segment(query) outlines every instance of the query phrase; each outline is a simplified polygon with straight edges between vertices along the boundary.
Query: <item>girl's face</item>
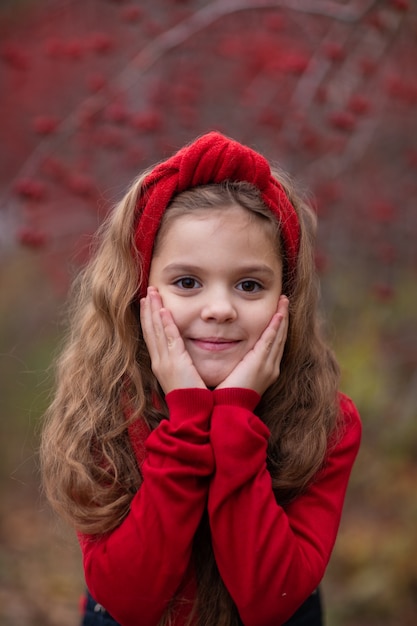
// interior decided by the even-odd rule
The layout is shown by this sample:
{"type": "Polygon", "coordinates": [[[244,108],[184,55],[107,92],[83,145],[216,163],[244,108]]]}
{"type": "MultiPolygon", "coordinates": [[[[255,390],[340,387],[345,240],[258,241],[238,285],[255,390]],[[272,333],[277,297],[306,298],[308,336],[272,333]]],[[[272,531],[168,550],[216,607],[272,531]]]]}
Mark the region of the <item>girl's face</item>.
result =
{"type": "Polygon", "coordinates": [[[165,307],[170,310],[188,351],[197,370],[207,387],[215,387],[227,377],[248,351],[252,349],[276,311],[282,286],[282,265],[269,224],[237,205],[233,205],[177,217],[167,226],[151,262],[149,284],[158,289],[165,307]]]}

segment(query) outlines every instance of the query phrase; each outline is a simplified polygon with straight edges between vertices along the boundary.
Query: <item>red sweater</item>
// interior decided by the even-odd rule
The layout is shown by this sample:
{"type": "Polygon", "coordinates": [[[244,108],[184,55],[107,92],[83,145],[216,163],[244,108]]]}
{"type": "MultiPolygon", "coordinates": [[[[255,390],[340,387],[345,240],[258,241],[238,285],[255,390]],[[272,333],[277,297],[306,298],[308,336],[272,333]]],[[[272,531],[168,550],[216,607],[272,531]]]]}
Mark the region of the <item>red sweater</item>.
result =
{"type": "MultiPolygon", "coordinates": [[[[339,442],[329,452],[324,466],[306,492],[284,508],[277,504],[266,465],[266,453],[269,430],[253,411],[259,400],[258,394],[248,389],[228,389],[216,390],[189,389],[172,391],[166,398],[170,415],[145,439],[146,459],[141,458],[141,441],[133,440],[144,481],[132,501],[129,513],[120,526],[102,537],[80,536],[87,585],[92,595],[123,626],[156,626],[171,599],[177,594],[192,599],[195,589],[191,560],[193,538],[206,506],[209,514],[214,552],[219,571],[245,626],[276,626],[287,621],[321,581],[334,546],[349,476],[359,447],[361,428],[357,410],[349,399],[341,395],[341,409],[344,420],[344,429],[339,442]]],[[[175,622],[176,626],[185,623],[185,607],[175,622]]]]}

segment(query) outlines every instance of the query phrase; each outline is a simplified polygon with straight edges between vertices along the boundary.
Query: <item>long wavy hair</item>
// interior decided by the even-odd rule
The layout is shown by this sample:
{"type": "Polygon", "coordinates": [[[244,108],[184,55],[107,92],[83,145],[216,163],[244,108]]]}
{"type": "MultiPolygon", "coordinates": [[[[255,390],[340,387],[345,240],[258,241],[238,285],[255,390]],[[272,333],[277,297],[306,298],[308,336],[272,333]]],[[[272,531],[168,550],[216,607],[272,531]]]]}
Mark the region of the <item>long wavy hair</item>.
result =
{"type": "MultiPolygon", "coordinates": [[[[117,205],[98,232],[96,250],[91,261],[75,282],[70,297],[68,336],[56,366],[56,393],[45,417],[41,447],[41,464],[45,491],[53,507],[81,533],[102,534],[116,528],[128,513],[131,500],[143,481],[134,455],[128,431],[129,423],[143,419],[151,431],[168,415],[162,391],[151,370],[151,364],[141,330],[137,293],[142,280],[139,250],[135,250],[134,243],[136,200],[148,171],[133,183],[123,200],[117,205]]],[[[314,260],[316,221],[314,213],[287,175],[274,168],[274,175],[283,186],[298,215],[301,229],[300,247],[296,270],[292,275],[288,270],[281,245],[279,224],[262,202],[259,191],[250,183],[230,182],[193,188],[176,196],[166,211],[155,245],[161,244],[169,220],[187,212],[237,204],[270,225],[276,235],[277,253],[283,257],[283,291],[290,299],[290,321],[280,376],[263,395],[256,412],[270,430],[267,461],[276,499],[283,506],[305,490],[323,464],[329,444],[337,426],[338,412],[337,392],[339,376],[337,363],[323,336],[319,308],[319,289],[314,260]]],[[[213,553],[207,515],[204,515],[195,538],[193,551],[198,583],[198,594],[191,612],[205,626],[231,626],[238,623],[237,611],[219,575],[213,553]]],[[[175,598],[159,624],[168,624],[179,598],[175,598]]]]}

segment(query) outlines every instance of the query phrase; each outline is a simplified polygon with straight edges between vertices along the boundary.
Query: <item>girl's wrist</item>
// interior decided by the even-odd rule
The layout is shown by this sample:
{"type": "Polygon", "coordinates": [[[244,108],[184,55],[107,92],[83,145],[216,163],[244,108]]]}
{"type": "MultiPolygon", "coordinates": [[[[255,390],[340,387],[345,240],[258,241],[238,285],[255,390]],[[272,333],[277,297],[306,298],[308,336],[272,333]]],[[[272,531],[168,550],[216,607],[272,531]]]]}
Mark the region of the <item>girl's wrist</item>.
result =
{"type": "Polygon", "coordinates": [[[175,389],[166,394],[165,398],[168,408],[170,416],[170,421],[189,420],[195,416],[210,416],[214,405],[213,393],[206,388],[204,389],[196,387],[197,388],[183,388],[175,389]]]}
{"type": "Polygon", "coordinates": [[[260,401],[261,395],[252,389],[236,387],[222,387],[216,389],[213,391],[214,403],[216,405],[225,405],[238,406],[253,411],[260,401]]]}

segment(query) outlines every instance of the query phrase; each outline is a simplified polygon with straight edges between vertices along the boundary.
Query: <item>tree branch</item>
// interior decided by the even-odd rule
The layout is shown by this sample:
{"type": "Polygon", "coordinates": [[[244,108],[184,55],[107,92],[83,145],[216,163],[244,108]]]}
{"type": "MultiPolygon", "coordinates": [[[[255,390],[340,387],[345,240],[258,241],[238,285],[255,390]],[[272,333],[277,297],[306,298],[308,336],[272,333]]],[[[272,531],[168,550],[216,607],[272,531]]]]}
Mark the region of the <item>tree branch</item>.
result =
{"type": "MultiPolygon", "coordinates": [[[[140,80],[141,76],[153,66],[164,55],[183,44],[193,35],[203,30],[222,18],[237,12],[266,9],[282,9],[307,14],[318,15],[346,23],[354,23],[360,21],[364,16],[375,4],[378,0],[356,0],[347,5],[342,5],[331,0],[214,0],[178,24],[157,36],[139,52],[115,78],[112,86],[118,89],[129,89],[140,80]]],[[[40,141],[10,184],[1,201],[0,206],[7,204],[10,200],[11,191],[17,179],[29,175],[41,156],[56,150],[59,145],[64,141],[68,133],[76,130],[78,123],[78,112],[81,108],[93,105],[97,111],[104,109],[108,102],[108,96],[99,103],[99,97],[105,95],[104,89],[94,96],[86,99],[58,126],[54,137],[40,141]]]]}
{"type": "Polygon", "coordinates": [[[144,70],[148,69],[162,56],[182,44],[193,35],[210,26],[220,19],[232,14],[249,10],[282,9],[330,18],[341,22],[352,23],[360,21],[372,7],[376,4],[377,0],[368,0],[365,4],[359,1],[353,2],[349,5],[341,5],[330,0],[215,0],[177,25],[158,36],[139,53],[131,62],[124,72],[126,79],[132,68],[136,73],[138,67],[144,70]]]}

